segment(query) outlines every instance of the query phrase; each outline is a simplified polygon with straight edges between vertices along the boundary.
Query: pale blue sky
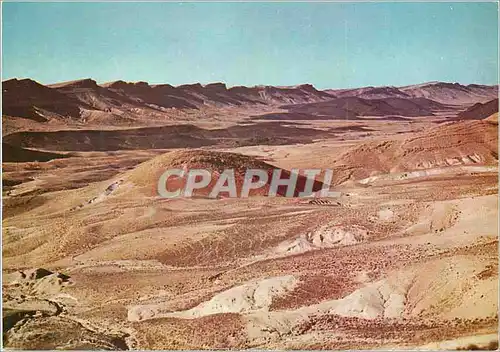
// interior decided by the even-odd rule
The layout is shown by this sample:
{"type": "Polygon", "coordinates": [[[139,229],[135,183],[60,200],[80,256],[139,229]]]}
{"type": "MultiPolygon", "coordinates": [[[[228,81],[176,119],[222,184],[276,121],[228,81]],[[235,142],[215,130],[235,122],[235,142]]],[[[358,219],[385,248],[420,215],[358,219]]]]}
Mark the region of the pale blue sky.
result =
{"type": "Polygon", "coordinates": [[[378,85],[403,85],[436,80],[466,83],[496,84],[498,79],[498,7],[496,3],[3,3],[3,79],[29,77],[46,84],[60,81],[91,77],[100,82],[118,80],[177,84],[222,81],[230,85],[288,85],[311,83],[320,88],[378,85]]]}

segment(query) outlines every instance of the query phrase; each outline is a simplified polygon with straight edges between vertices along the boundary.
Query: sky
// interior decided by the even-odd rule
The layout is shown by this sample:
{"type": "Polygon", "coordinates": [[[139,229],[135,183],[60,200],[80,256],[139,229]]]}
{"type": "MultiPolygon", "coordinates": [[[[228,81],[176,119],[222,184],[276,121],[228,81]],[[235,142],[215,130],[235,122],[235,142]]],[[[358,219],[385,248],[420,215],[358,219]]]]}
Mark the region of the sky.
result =
{"type": "Polygon", "coordinates": [[[397,86],[432,81],[487,84],[498,84],[498,5],[494,3],[295,3],[260,2],[204,3],[197,2],[179,3],[112,3],[4,3],[2,7],[2,79],[16,78],[30,78],[44,84],[91,77],[100,83],[117,80],[172,84],[224,82],[228,85],[292,85],[310,83],[321,89],[389,85],[397,86]]]}

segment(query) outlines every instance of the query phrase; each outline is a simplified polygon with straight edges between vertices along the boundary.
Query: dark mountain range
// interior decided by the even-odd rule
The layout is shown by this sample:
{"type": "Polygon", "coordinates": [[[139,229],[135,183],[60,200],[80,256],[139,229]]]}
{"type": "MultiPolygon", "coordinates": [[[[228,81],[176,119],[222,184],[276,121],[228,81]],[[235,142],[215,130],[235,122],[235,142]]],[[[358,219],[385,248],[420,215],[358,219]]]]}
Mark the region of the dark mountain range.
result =
{"type": "MultiPolygon", "coordinates": [[[[248,87],[242,86],[228,87],[222,83],[215,83],[203,85],[198,83],[176,86],[165,84],[151,85],[145,82],[128,83],[123,81],[111,82],[99,85],[93,79],[86,79],[59,83],[46,86],[29,79],[12,79],[3,82],[3,116],[18,117],[44,122],[53,119],[63,120],[68,119],[85,123],[90,115],[92,121],[104,121],[112,126],[115,121],[132,121],[138,116],[146,117],[150,114],[161,114],[173,110],[200,110],[210,107],[237,107],[250,108],[259,106],[287,110],[291,119],[298,117],[306,119],[350,119],[362,116],[429,116],[434,112],[454,106],[488,101],[496,97],[498,90],[497,86],[464,85],[438,82],[404,87],[368,87],[356,89],[332,90],[321,91],[308,84],[289,87],[261,86],[248,87]]],[[[288,117],[279,115],[280,119],[288,117]]]]}

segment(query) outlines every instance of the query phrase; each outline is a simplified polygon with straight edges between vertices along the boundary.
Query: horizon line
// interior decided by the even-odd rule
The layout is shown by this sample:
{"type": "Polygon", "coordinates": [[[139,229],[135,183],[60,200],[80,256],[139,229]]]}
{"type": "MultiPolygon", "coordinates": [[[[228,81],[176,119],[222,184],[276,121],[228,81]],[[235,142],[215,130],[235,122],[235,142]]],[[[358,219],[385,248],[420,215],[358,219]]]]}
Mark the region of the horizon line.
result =
{"type": "Polygon", "coordinates": [[[331,87],[322,89],[316,87],[315,83],[306,82],[289,85],[258,84],[254,85],[229,85],[223,81],[217,81],[203,82],[199,81],[179,84],[175,85],[167,82],[155,83],[140,80],[136,81],[129,81],[121,79],[99,82],[95,79],[90,77],[84,78],[61,81],[50,83],[43,83],[35,79],[28,77],[16,77],[6,78],[2,77],[1,84],[13,80],[30,80],[44,86],[48,87],[60,84],[75,82],[90,80],[95,82],[99,86],[105,88],[103,85],[119,82],[123,82],[129,84],[145,83],[149,86],[169,85],[176,88],[189,85],[200,85],[203,87],[213,84],[224,84],[227,89],[238,87],[256,88],[261,87],[292,88],[296,88],[301,86],[310,85],[314,88],[320,91],[329,90],[354,89],[361,88],[369,88],[388,87],[401,88],[421,85],[425,85],[441,83],[448,84],[458,84],[464,86],[476,85],[485,86],[500,86],[500,81],[494,84],[487,84],[474,82],[472,83],[465,83],[457,81],[448,81],[434,80],[402,85],[394,85],[390,84],[382,85],[368,85],[344,87],[331,87]]]}

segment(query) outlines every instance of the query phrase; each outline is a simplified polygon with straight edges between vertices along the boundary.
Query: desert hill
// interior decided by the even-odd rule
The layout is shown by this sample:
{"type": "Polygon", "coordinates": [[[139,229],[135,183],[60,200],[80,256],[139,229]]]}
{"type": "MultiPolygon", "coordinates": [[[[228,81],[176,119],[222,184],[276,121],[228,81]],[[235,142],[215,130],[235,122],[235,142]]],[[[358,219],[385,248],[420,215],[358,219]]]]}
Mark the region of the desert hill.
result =
{"type": "Polygon", "coordinates": [[[13,79],[2,82],[2,114],[15,117],[21,117],[41,122],[47,121],[50,116],[56,115],[62,118],[74,118],[79,119],[81,115],[80,107],[89,108],[88,105],[58,91],[29,79],[13,79]]]}
{"type": "Polygon", "coordinates": [[[74,99],[79,101],[86,106],[88,106],[93,110],[97,110],[109,112],[116,108],[121,108],[126,106],[131,107],[140,105],[138,103],[126,96],[120,95],[104,87],[99,86],[95,80],[88,79],[87,79],[59,83],[47,86],[59,92],[74,99]]]}
{"type": "Polygon", "coordinates": [[[458,114],[458,119],[470,119],[479,120],[487,118],[495,113],[498,113],[499,107],[499,98],[492,100],[485,103],[477,103],[472,106],[466,110],[458,114]]]}
{"type": "Polygon", "coordinates": [[[494,123],[498,123],[498,112],[495,113],[485,119],[487,121],[489,121],[494,123]]]}
{"type": "Polygon", "coordinates": [[[498,97],[498,86],[491,86],[474,84],[464,85],[457,83],[433,82],[416,85],[412,85],[398,88],[402,91],[414,97],[419,97],[426,98],[447,104],[464,105],[480,102],[485,102],[498,97]]]}
{"type": "Polygon", "coordinates": [[[405,172],[457,165],[490,165],[498,163],[498,125],[493,121],[461,121],[443,124],[432,129],[404,139],[367,142],[348,150],[338,158],[334,162],[336,172],[337,182],[342,182],[349,178],[358,180],[379,174],[405,172]]]}
{"type": "MultiPolygon", "coordinates": [[[[201,169],[208,170],[211,174],[211,181],[208,186],[195,191],[193,195],[207,197],[213,188],[222,172],[229,169],[234,170],[236,188],[238,196],[241,194],[242,187],[245,175],[246,169],[255,169],[266,170],[268,177],[267,183],[261,188],[250,190],[249,196],[260,195],[267,195],[269,191],[273,171],[275,167],[254,157],[234,153],[199,150],[176,150],[156,157],[146,162],[141,164],[131,171],[122,176],[122,180],[131,182],[139,186],[144,186],[149,189],[152,185],[156,185],[162,173],[168,169],[184,169],[186,172],[193,169],[201,169]]],[[[173,177],[167,181],[166,188],[172,191],[179,188],[183,189],[185,185],[185,179],[181,180],[173,177]]],[[[293,194],[297,196],[299,192],[303,191],[307,180],[303,175],[299,175],[293,194]]],[[[322,183],[317,181],[313,184],[313,191],[321,191],[322,183]]],[[[290,177],[290,171],[282,169],[281,178],[286,179],[290,177]]],[[[286,193],[286,188],[281,186],[277,190],[277,195],[284,196],[286,193]]]]}

